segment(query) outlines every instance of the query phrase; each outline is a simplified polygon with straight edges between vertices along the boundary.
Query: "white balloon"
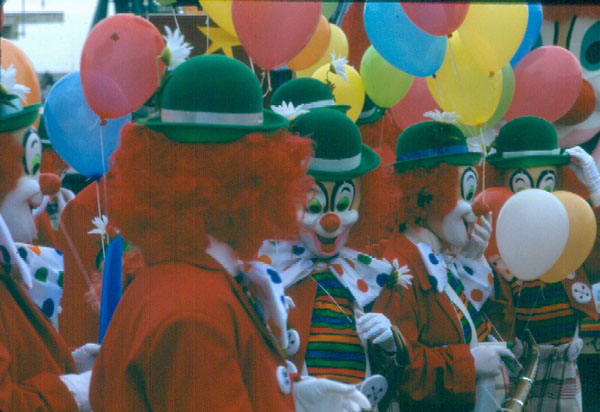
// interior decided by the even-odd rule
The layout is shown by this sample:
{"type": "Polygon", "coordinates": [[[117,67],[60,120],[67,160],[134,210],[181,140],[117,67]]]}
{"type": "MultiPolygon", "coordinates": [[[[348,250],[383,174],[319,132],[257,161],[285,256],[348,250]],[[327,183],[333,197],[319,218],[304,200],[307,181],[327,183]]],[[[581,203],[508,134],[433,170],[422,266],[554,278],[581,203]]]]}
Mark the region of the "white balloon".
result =
{"type": "Polygon", "coordinates": [[[550,193],[539,189],[528,189],[514,194],[504,205],[499,214],[496,229],[496,239],[500,255],[508,268],[516,277],[522,280],[534,280],[547,271],[560,257],[565,247],[569,232],[569,225],[567,211],[558,198],[550,193]]]}

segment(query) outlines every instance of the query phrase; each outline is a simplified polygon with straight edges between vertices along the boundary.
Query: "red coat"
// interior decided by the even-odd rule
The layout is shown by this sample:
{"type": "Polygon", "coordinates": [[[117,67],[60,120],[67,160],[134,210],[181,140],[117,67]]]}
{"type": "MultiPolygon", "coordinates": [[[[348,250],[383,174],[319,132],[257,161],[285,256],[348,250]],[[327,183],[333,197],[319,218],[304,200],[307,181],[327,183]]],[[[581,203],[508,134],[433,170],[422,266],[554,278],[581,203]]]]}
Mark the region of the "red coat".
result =
{"type": "Polygon", "coordinates": [[[475,368],[469,345],[464,342],[462,329],[454,308],[445,293],[438,293],[428,279],[428,274],[415,245],[403,236],[398,235],[387,243],[383,257],[390,261],[397,258],[406,262],[413,276],[413,286],[404,292],[405,299],[402,305],[391,305],[384,310],[384,314],[397,326],[411,347],[411,364],[397,372],[401,375],[397,389],[397,396],[402,411],[468,411],[473,409],[475,400],[475,368]]]}
{"type": "Polygon", "coordinates": [[[94,367],[90,393],[91,406],[95,412],[135,412],[139,411],[208,412],[289,412],[294,411],[293,395],[281,393],[276,373],[278,366],[285,366],[285,357],[253,310],[249,299],[232,277],[221,269],[215,261],[205,255],[197,266],[184,263],[168,262],[152,265],[136,277],[126,291],[112,319],[94,367]]]}
{"type": "Polygon", "coordinates": [[[0,411],[5,412],[78,412],[78,408],[71,394],[58,376],[67,373],[75,373],[75,365],[67,345],[12,278],[4,274],[0,274],[0,411]]]}

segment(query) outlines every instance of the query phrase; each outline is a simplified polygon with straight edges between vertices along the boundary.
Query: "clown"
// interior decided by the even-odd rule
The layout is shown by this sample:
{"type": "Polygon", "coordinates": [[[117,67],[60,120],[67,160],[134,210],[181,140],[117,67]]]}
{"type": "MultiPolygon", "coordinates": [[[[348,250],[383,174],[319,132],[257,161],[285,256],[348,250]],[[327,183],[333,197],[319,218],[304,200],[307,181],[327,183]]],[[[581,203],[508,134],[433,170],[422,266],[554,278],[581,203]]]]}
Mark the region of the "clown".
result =
{"type": "Polygon", "coordinates": [[[342,113],[327,109],[316,109],[297,118],[292,127],[294,133],[311,138],[316,148],[315,155],[309,165],[308,174],[316,178],[310,193],[307,208],[298,211],[298,241],[266,241],[259,252],[259,259],[271,263],[280,274],[284,285],[297,306],[290,316],[290,323],[295,329],[290,331],[292,341],[300,341],[289,352],[295,364],[302,365],[303,375],[329,378],[340,382],[359,384],[374,406],[384,395],[388,384],[381,375],[370,376],[374,368],[370,364],[367,348],[375,348],[395,365],[406,363],[406,352],[400,333],[381,312],[384,300],[376,300],[383,288],[398,281],[409,282],[409,275],[399,275],[392,265],[346,247],[351,229],[358,222],[361,199],[361,177],[379,165],[379,158],[373,150],[361,143],[361,137],[357,126],[342,113]]]}
{"type": "MultiPolygon", "coordinates": [[[[0,375],[0,411],[89,411],[88,391],[93,361],[98,348],[94,345],[82,347],[71,354],[66,344],[21,288],[31,288],[33,282],[40,276],[50,276],[48,269],[38,265],[42,255],[36,247],[15,244],[1,214],[0,217],[0,244],[2,267],[0,278],[0,362],[2,366],[0,375]]],[[[39,105],[22,106],[18,99],[19,93],[25,89],[14,83],[14,72],[10,69],[1,72],[0,104],[0,201],[7,205],[7,196],[12,196],[12,202],[16,203],[15,190],[31,189],[20,199],[26,203],[36,197],[36,184],[25,180],[31,175],[35,175],[39,166],[39,141],[27,130],[37,117],[39,105]]],[[[32,225],[31,212],[24,222],[27,226],[22,233],[31,233],[32,225]]],[[[8,216],[20,216],[17,212],[8,216]]]]}
{"type": "MultiPolygon", "coordinates": [[[[524,329],[528,327],[539,345],[540,361],[533,389],[526,406],[526,410],[556,410],[569,411],[582,410],[581,390],[576,360],[584,344],[578,335],[580,321],[585,315],[598,319],[591,293],[590,279],[597,280],[600,273],[598,262],[598,239],[592,252],[582,267],[560,282],[546,283],[540,280],[528,282],[515,279],[505,267],[499,256],[491,256],[490,260],[502,276],[503,295],[514,312],[509,314],[509,321],[514,329],[507,331],[507,338],[515,336],[519,342],[523,337],[524,329]]],[[[598,220],[598,207],[600,203],[600,175],[591,156],[579,147],[564,150],[559,148],[556,132],[551,124],[542,119],[534,117],[523,117],[512,120],[502,127],[496,140],[497,152],[488,156],[487,161],[495,169],[497,184],[502,184],[513,192],[534,188],[553,191],[564,185],[567,164],[574,171],[581,184],[585,186],[598,220]]]]}
{"type": "Polygon", "coordinates": [[[176,68],[162,90],[160,116],[126,126],[107,179],[108,189],[121,202],[109,205],[109,214],[125,238],[140,248],[148,265],[131,283],[122,298],[107,331],[94,370],[91,388],[91,401],[94,411],[293,411],[357,411],[369,403],[355,387],[323,379],[294,379],[295,367],[285,359],[284,349],[288,348],[287,311],[291,303],[284,297],[280,274],[263,263],[244,263],[240,260],[254,256],[262,239],[286,232],[294,220],[297,201],[301,202],[307,183],[303,177],[310,150],[309,143],[286,132],[286,119],[263,108],[261,87],[253,72],[240,61],[216,55],[194,57],[176,68]]]}
{"type": "Polygon", "coordinates": [[[401,258],[406,261],[415,277],[413,287],[407,292],[403,310],[396,313],[386,313],[408,339],[413,342],[412,350],[416,360],[406,367],[396,390],[402,410],[469,411],[475,404],[476,410],[495,410],[502,402],[504,393],[496,393],[496,399],[492,398],[496,389],[495,380],[502,381],[500,355],[511,355],[504,344],[482,344],[492,329],[482,312],[483,305],[492,292],[494,282],[491,270],[482,255],[491,232],[490,214],[477,218],[471,208],[478,186],[477,165],[481,157],[480,153],[469,153],[463,133],[455,125],[434,121],[412,125],[397,138],[395,172],[388,178],[390,201],[394,201],[393,221],[401,233],[392,236],[385,248],[384,257],[391,259],[401,258]]]}

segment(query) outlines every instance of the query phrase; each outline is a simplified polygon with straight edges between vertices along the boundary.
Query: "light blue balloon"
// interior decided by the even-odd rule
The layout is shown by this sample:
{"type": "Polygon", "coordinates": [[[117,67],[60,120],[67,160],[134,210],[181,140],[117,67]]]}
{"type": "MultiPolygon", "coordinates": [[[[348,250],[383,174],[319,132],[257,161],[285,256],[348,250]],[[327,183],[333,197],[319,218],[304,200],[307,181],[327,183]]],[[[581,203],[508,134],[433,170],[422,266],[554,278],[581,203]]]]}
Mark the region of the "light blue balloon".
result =
{"type": "Polygon", "coordinates": [[[541,3],[528,3],[528,21],[525,34],[519,47],[510,61],[511,66],[514,68],[518,63],[531,49],[539,37],[542,23],[543,15],[542,7],[541,3]]]}
{"type": "Polygon", "coordinates": [[[408,18],[403,9],[400,1],[390,2],[369,1],[365,4],[364,13],[364,20],[366,32],[372,44],[381,56],[391,64],[405,72],[420,77],[426,77],[435,73],[443,63],[447,45],[447,37],[428,34],[419,28],[408,18]]]}
{"type": "Polygon", "coordinates": [[[72,167],[80,173],[91,178],[100,178],[109,168],[108,158],[118,147],[120,130],[131,119],[130,115],[117,119],[109,119],[104,126],[100,126],[100,118],[88,105],[83,95],[81,80],[79,72],[74,72],[63,77],[51,88],[44,105],[44,120],[48,136],[56,152],[72,167]]]}

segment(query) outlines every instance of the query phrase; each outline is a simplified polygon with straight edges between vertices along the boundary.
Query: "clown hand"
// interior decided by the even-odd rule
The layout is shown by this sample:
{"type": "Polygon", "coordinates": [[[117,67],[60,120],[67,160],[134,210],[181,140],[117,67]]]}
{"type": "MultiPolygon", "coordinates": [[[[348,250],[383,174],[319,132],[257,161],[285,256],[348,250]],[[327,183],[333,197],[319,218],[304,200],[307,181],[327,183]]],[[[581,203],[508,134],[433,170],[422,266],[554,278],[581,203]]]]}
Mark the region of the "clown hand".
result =
{"type": "Polygon", "coordinates": [[[506,356],[514,358],[514,354],[509,350],[505,344],[498,342],[491,342],[487,343],[481,343],[477,346],[471,349],[471,353],[474,359],[477,378],[492,377],[501,373],[501,368],[502,362],[500,356],[506,356]]]}
{"type": "Polygon", "coordinates": [[[461,251],[463,256],[471,259],[478,260],[482,258],[484,252],[488,246],[488,242],[492,232],[492,212],[488,212],[487,216],[480,216],[480,224],[476,223],[471,233],[470,238],[466,246],[461,251]]]}
{"type": "Polygon", "coordinates": [[[298,412],[329,412],[333,411],[346,412],[358,412],[371,409],[370,401],[361,393],[355,385],[342,383],[327,379],[307,377],[305,377],[300,381],[293,384],[293,392],[295,407],[298,412]]]}
{"type": "Polygon", "coordinates": [[[358,336],[363,341],[371,341],[373,344],[378,345],[387,353],[395,353],[397,350],[391,327],[392,326],[390,320],[384,315],[380,313],[371,313],[365,314],[361,311],[357,309],[356,314],[357,321],[356,322],[358,336]]]}
{"type": "Polygon", "coordinates": [[[78,407],[79,412],[91,412],[91,407],[89,401],[89,390],[92,371],[89,371],[81,374],[73,374],[61,375],[60,378],[71,393],[78,407]]]}
{"type": "Polygon", "coordinates": [[[76,364],[76,368],[79,373],[87,372],[92,370],[95,360],[99,352],[100,348],[99,344],[92,343],[88,343],[76,349],[72,352],[72,356],[76,364]]]}
{"type": "Polygon", "coordinates": [[[590,194],[590,200],[593,207],[600,206],[600,174],[593,158],[579,146],[571,148],[565,150],[571,157],[571,163],[569,166],[573,171],[580,182],[585,185],[590,194]]]}
{"type": "Polygon", "coordinates": [[[73,192],[67,188],[61,187],[59,191],[56,195],[58,207],[58,211],[59,215],[60,216],[64,210],[68,202],[72,200],[75,196],[73,192]]]}

